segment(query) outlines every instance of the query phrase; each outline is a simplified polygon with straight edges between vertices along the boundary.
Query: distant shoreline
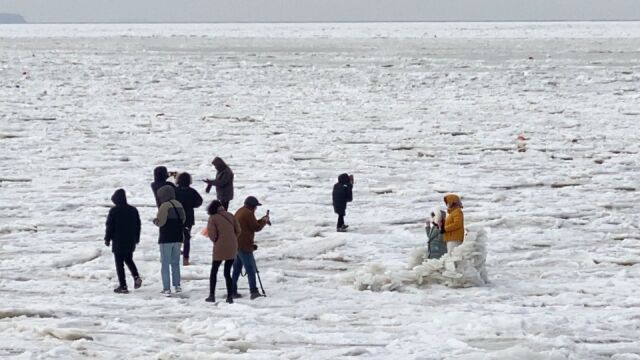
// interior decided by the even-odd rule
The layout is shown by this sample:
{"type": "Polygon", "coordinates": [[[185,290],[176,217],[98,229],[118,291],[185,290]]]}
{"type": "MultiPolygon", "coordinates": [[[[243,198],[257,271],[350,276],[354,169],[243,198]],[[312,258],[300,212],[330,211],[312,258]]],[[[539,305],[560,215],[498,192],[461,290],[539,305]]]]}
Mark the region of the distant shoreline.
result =
{"type": "Polygon", "coordinates": [[[0,24],[25,24],[26,22],[25,18],[22,15],[13,13],[4,13],[0,12],[0,24]]]}

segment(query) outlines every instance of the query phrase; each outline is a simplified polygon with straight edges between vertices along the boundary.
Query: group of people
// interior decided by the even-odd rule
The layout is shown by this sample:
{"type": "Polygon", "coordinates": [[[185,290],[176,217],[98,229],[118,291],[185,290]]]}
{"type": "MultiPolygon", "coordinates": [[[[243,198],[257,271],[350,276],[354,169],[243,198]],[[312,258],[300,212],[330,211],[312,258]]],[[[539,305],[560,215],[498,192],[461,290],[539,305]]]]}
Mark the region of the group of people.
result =
{"type": "Polygon", "coordinates": [[[462,211],[463,206],[459,196],[455,194],[448,194],[444,196],[444,202],[447,208],[446,213],[438,207],[433,209],[425,227],[428,240],[427,242],[428,258],[433,259],[439,258],[446,253],[451,251],[463,243],[465,234],[464,223],[464,215],[462,211]]]}
{"type": "MultiPolygon", "coordinates": [[[[210,292],[206,302],[214,302],[219,267],[224,263],[223,273],[227,290],[226,302],[231,303],[239,296],[237,283],[243,268],[247,273],[251,300],[262,296],[257,287],[256,280],[257,269],[253,252],[258,249],[254,240],[255,234],[270,224],[269,213],[257,220],[255,210],[262,205],[255,196],[247,196],[242,207],[233,214],[229,212],[229,205],[234,196],[233,185],[234,173],[221,158],[217,157],[211,161],[217,172],[215,179],[205,179],[207,194],[214,186],[216,190],[216,199],[207,206],[209,218],[204,233],[213,243],[213,252],[210,276],[210,292]]],[[[188,173],[170,173],[164,165],[154,169],[154,181],[151,185],[158,209],[157,214],[153,222],[159,229],[158,239],[161,263],[162,293],[170,297],[172,284],[176,293],[181,293],[180,260],[182,254],[182,266],[189,266],[191,231],[195,222],[194,209],[202,206],[203,198],[192,186],[192,176],[188,173]],[[176,177],[176,184],[168,181],[171,176],[176,177]]],[[[113,292],[128,293],[124,269],[125,263],[134,278],[134,289],[141,288],[142,280],[133,259],[133,253],[140,240],[141,223],[137,209],[127,203],[125,189],[117,189],[112,197],[113,207],[109,212],[106,223],[105,246],[112,246],[119,285],[113,292]]],[[[444,198],[448,214],[438,208],[432,211],[426,227],[428,242],[428,258],[439,258],[464,242],[464,217],[462,211],[462,204],[458,195],[448,194],[444,198]]],[[[334,211],[338,216],[336,227],[338,232],[346,232],[348,227],[345,222],[347,204],[353,200],[354,176],[344,173],[339,175],[338,182],[334,185],[332,195],[334,211]]]]}
{"type": "MultiPolygon", "coordinates": [[[[257,207],[262,205],[253,195],[245,198],[244,205],[234,215],[229,212],[229,204],[233,197],[233,184],[234,174],[221,158],[217,157],[211,162],[217,171],[215,179],[206,179],[206,193],[215,187],[217,199],[208,204],[207,211],[209,216],[207,226],[204,232],[213,243],[213,253],[210,277],[210,292],[205,301],[215,302],[215,293],[219,266],[224,262],[224,276],[227,290],[226,301],[233,304],[233,300],[242,296],[238,292],[237,282],[244,267],[248,278],[251,300],[261,296],[256,285],[256,266],[253,252],[258,248],[254,241],[255,234],[271,222],[268,214],[257,220],[255,214],[257,207]]],[[[159,229],[158,239],[161,263],[162,293],[171,297],[171,284],[176,294],[182,292],[180,272],[180,259],[182,253],[182,266],[189,266],[191,231],[195,222],[194,209],[202,206],[203,200],[198,191],[191,187],[192,179],[189,173],[170,173],[164,165],[154,169],[154,181],[151,185],[158,209],[156,216],[153,222],[159,229]],[[168,181],[171,176],[176,177],[176,184],[168,181]]],[[[105,246],[111,246],[114,256],[119,286],[113,290],[117,293],[129,293],[123,265],[128,267],[134,279],[134,288],[139,289],[143,283],[133,259],[133,253],[140,239],[141,223],[137,209],[127,203],[125,189],[117,189],[112,197],[113,207],[109,212],[106,223],[105,246]]]]}

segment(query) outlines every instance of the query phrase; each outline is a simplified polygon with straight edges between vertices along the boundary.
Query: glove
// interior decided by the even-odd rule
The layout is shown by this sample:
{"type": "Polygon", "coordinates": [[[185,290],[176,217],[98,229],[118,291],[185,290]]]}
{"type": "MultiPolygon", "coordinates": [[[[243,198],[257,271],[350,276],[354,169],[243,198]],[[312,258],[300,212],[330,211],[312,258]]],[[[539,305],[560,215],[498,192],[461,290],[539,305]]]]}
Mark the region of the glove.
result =
{"type": "Polygon", "coordinates": [[[110,245],[110,240],[106,239],[105,240],[104,242],[106,247],[109,247],[110,245]]]}
{"type": "Polygon", "coordinates": [[[253,249],[254,251],[258,249],[258,247],[255,243],[253,246],[253,249]]]}

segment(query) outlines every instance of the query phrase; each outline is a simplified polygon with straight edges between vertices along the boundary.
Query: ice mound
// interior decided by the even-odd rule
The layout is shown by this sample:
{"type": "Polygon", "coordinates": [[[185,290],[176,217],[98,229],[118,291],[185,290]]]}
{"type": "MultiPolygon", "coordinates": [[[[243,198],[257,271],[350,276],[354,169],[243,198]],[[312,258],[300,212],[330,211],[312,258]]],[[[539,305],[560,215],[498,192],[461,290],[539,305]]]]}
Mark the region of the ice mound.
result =
{"type": "Polygon", "coordinates": [[[51,328],[44,328],[39,331],[42,335],[47,335],[62,340],[74,341],[79,340],[87,340],[92,341],[94,340],[92,336],[88,335],[86,331],[82,329],[73,329],[51,328]]]}
{"type": "MultiPolygon", "coordinates": [[[[486,249],[487,235],[485,230],[482,229],[476,232],[471,232],[466,235],[464,242],[450,253],[446,254],[439,259],[426,259],[420,264],[412,268],[410,272],[415,278],[416,284],[426,284],[435,283],[457,288],[479,286],[486,284],[488,282],[486,269],[485,265],[486,261],[486,249]]],[[[415,254],[410,259],[410,263],[415,262],[415,254]]]]}
{"type": "Polygon", "coordinates": [[[411,253],[409,257],[408,264],[408,269],[412,269],[419,265],[420,265],[425,261],[427,260],[428,250],[426,247],[419,247],[414,249],[411,253]]]}
{"type": "Polygon", "coordinates": [[[401,282],[396,279],[391,273],[387,272],[384,266],[380,264],[370,264],[348,275],[343,279],[345,282],[353,284],[356,289],[361,291],[370,290],[375,292],[384,291],[392,291],[401,286],[401,282]]]}
{"type": "Polygon", "coordinates": [[[485,230],[481,229],[476,232],[470,232],[466,235],[463,244],[438,259],[426,259],[426,248],[417,248],[410,255],[408,263],[409,271],[400,271],[393,273],[380,264],[370,264],[347,275],[342,279],[347,283],[352,284],[357,290],[386,291],[394,291],[404,285],[442,284],[454,288],[481,286],[488,282],[486,267],[485,268],[487,234],[485,230]]]}

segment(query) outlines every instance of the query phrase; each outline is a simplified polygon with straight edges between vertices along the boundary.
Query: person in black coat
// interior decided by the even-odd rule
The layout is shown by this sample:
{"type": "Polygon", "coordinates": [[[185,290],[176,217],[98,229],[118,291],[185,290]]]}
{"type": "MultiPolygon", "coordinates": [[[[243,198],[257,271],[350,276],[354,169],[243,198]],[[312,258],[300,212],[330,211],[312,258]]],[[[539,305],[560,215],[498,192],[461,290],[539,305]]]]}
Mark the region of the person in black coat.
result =
{"type": "Polygon", "coordinates": [[[160,207],[161,204],[158,198],[157,193],[158,189],[166,185],[169,185],[175,188],[175,184],[167,181],[170,176],[169,172],[165,166],[159,166],[154,169],[154,181],[151,186],[153,192],[157,207],[160,207]]]}
{"type": "Polygon", "coordinates": [[[353,176],[344,173],[338,176],[338,182],[334,185],[333,192],[333,202],[334,212],[338,214],[337,229],[338,232],[345,232],[348,227],[344,222],[344,217],[346,214],[347,203],[352,201],[353,176]]]}
{"type": "Polygon", "coordinates": [[[212,162],[212,164],[216,170],[216,176],[214,180],[208,179],[204,180],[207,185],[205,192],[209,193],[212,187],[215,186],[217,199],[221,202],[225,210],[229,211],[229,203],[234,197],[234,188],[233,186],[234,174],[227,164],[220,157],[215,157],[212,162]]]}
{"type": "Polygon", "coordinates": [[[175,191],[176,200],[181,203],[184,209],[186,217],[186,221],[184,224],[185,230],[183,246],[183,266],[189,266],[190,244],[192,226],[195,224],[194,209],[202,206],[203,200],[199,193],[194,189],[189,186],[192,184],[192,178],[189,173],[185,172],[178,175],[177,182],[178,187],[175,191]]]}
{"type": "Polygon", "coordinates": [[[113,291],[117,293],[128,293],[128,290],[125,277],[124,264],[128,267],[134,279],[134,288],[140,288],[142,281],[140,277],[136,266],[132,258],[136,246],[140,240],[141,224],[139,214],[136,208],[127,203],[126,194],[124,189],[117,189],[111,199],[115,206],[110,209],[106,223],[106,231],[104,240],[107,247],[111,245],[115,260],[116,270],[119,286],[113,291]]]}

